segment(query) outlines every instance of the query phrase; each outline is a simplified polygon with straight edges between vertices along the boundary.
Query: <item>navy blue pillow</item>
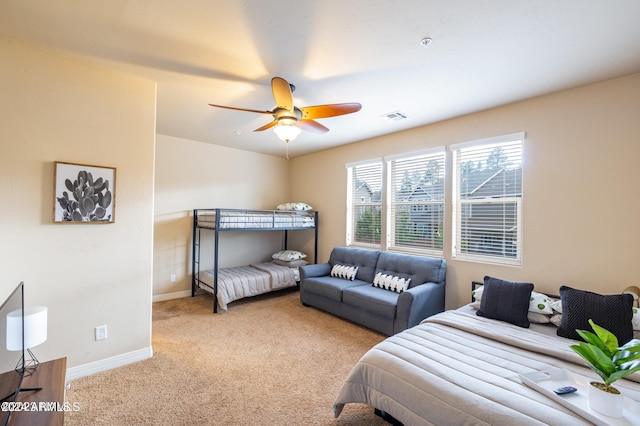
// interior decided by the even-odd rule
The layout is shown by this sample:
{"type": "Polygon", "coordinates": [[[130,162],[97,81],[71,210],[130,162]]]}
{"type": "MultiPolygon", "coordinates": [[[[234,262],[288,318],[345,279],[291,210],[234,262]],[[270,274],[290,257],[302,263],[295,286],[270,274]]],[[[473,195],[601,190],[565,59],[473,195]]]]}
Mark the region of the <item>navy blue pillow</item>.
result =
{"type": "Polygon", "coordinates": [[[559,290],[561,298],[562,310],[562,318],[556,335],[576,340],[582,340],[576,331],[578,329],[593,332],[588,320],[592,319],[595,324],[606,329],[616,336],[621,346],[633,338],[633,328],[632,324],[633,312],[633,295],[627,294],[603,295],[587,291],[575,289],[562,285],[559,290]]]}
{"type": "Polygon", "coordinates": [[[525,328],[529,328],[528,312],[531,294],[535,285],[531,283],[514,282],[491,277],[485,275],[483,290],[480,307],[477,312],[477,315],[510,323],[525,328]]]}

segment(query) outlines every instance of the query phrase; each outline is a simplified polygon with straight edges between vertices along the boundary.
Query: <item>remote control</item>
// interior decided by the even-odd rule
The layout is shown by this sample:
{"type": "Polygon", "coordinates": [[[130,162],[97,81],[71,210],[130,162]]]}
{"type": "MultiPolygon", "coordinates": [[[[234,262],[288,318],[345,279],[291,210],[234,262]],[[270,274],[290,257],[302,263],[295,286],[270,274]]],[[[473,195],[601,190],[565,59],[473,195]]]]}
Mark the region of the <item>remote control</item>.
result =
{"type": "Polygon", "coordinates": [[[575,392],[578,390],[574,387],[570,386],[564,386],[566,387],[562,387],[554,389],[554,392],[559,395],[561,395],[575,392]]]}

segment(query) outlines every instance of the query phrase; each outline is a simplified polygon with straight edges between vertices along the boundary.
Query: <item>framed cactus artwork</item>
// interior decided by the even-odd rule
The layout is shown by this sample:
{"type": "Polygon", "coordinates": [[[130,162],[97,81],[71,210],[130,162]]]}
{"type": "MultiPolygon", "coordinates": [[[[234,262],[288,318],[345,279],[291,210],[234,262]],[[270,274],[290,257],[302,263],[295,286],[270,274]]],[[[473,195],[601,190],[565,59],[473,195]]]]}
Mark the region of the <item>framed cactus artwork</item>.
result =
{"type": "Polygon", "coordinates": [[[116,168],[59,162],[54,163],[55,172],[54,183],[54,223],[102,224],[115,223],[115,186],[116,168]]]}

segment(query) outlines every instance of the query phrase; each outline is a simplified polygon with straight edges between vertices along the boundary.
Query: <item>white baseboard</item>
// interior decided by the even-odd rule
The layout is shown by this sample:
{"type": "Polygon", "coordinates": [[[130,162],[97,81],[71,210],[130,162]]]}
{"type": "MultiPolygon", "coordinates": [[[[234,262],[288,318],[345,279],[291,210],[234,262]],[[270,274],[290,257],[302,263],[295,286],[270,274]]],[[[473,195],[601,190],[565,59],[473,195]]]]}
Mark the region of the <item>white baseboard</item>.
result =
{"type": "Polygon", "coordinates": [[[151,347],[146,348],[126,353],[109,358],[66,369],[66,382],[73,380],[100,372],[105,371],[150,358],[153,356],[153,351],[151,347]]]}
{"type": "Polygon", "coordinates": [[[191,290],[186,290],[182,291],[170,293],[158,295],[154,295],[152,298],[152,302],[157,302],[175,299],[187,297],[191,297],[191,290]]]}

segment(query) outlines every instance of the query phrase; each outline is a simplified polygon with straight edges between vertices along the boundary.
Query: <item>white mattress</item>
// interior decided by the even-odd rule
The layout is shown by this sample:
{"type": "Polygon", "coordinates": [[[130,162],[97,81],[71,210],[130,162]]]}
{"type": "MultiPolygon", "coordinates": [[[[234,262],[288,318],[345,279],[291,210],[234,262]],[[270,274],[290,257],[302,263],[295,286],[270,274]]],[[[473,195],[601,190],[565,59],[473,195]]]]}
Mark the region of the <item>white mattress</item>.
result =
{"type": "MultiPolygon", "coordinates": [[[[221,211],[220,216],[220,229],[259,229],[282,228],[294,228],[307,227],[311,228],[315,226],[315,220],[312,213],[297,213],[284,211],[273,212],[269,211],[263,212],[221,211]]],[[[213,211],[210,213],[198,213],[198,225],[208,227],[215,228],[216,224],[216,215],[213,211]]]]}

